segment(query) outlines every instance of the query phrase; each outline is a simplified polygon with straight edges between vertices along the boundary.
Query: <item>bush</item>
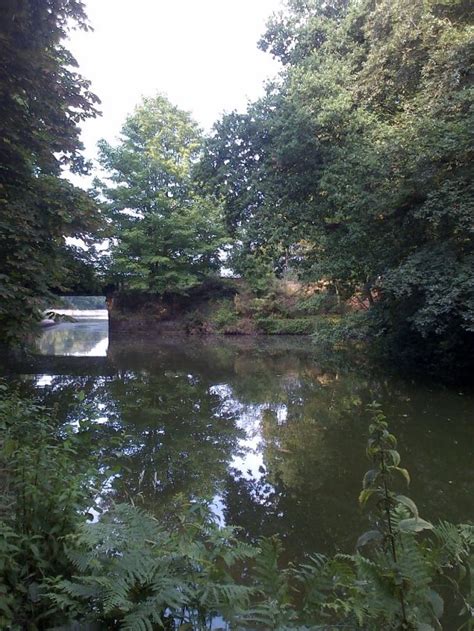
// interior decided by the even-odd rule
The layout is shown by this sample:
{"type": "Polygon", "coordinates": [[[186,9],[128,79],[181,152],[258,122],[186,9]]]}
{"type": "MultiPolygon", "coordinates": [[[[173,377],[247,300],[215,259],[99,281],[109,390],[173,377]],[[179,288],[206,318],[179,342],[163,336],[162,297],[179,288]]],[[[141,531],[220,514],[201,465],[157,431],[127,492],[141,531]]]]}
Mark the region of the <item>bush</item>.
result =
{"type": "Polygon", "coordinates": [[[315,328],[315,318],[309,318],[279,319],[277,318],[257,318],[257,325],[261,332],[271,335],[309,335],[313,333],[315,328]]]}
{"type": "Polygon", "coordinates": [[[319,292],[316,292],[310,296],[299,300],[294,307],[294,313],[319,315],[340,314],[344,312],[344,305],[338,299],[337,295],[328,291],[323,291],[319,292]]]}
{"type": "Polygon", "coordinates": [[[224,300],[217,303],[217,307],[211,316],[211,321],[218,330],[222,332],[225,332],[226,327],[235,325],[238,319],[238,316],[235,310],[233,302],[229,300],[224,300]]]}
{"type": "Polygon", "coordinates": [[[191,334],[197,332],[202,332],[205,325],[205,320],[203,314],[198,311],[190,311],[184,315],[183,319],[185,327],[186,333],[191,334]]]}
{"type": "Polygon", "coordinates": [[[331,347],[347,344],[353,344],[359,342],[363,342],[368,339],[370,330],[370,318],[367,312],[362,311],[358,312],[352,312],[340,317],[336,316],[322,317],[318,318],[313,332],[313,340],[317,345],[331,347]]]}

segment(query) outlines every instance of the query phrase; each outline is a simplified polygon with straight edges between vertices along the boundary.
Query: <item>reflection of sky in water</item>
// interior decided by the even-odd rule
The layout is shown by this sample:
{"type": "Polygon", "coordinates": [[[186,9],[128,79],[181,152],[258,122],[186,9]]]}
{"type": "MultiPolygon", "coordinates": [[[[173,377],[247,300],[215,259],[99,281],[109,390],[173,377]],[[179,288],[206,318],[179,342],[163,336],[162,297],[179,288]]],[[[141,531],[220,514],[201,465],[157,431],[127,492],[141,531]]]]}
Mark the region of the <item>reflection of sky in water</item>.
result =
{"type": "Polygon", "coordinates": [[[37,375],[36,378],[36,386],[39,387],[46,387],[51,385],[53,380],[53,375],[41,374],[43,375],[37,375]]]}
{"type": "Polygon", "coordinates": [[[62,323],[44,330],[38,343],[39,352],[43,355],[95,357],[106,356],[108,347],[108,318],[101,315],[92,319],[77,318],[77,322],[71,323],[62,323]]]}
{"type": "MultiPolygon", "coordinates": [[[[237,427],[245,432],[245,438],[240,440],[238,453],[233,456],[230,466],[238,470],[248,479],[258,479],[262,478],[263,457],[262,452],[263,448],[261,430],[262,415],[265,410],[272,410],[280,424],[287,419],[287,405],[272,403],[262,404],[245,404],[234,398],[231,386],[227,384],[218,384],[210,387],[210,393],[218,395],[221,400],[221,410],[223,414],[230,413],[236,417],[237,427]]],[[[74,323],[64,323],[44,330],[39,343],[40,353],[46,355],[95,357],[106,356],[108,347],[108,323],[106,311],[92,312],[86,317],[81,319],[78,312],[62,311],[79,319],[74,323]],[[90,315],[94,315],[94,319],[89,319],[90,315]]],[[[36,385],[41,388],[51,385],[53,376],[44,374],[36,376],[36,385]]],[[[107,422],[107,417],[99,417],[95,422],[102,423],[107,422]]],[[[193,379],[193,375],[188,375],[189,380],[193,379]]],[[[215,501],[219,503],[217,496],[215,501]]]]}
{"type": "Polygon", "coordinates": [[[98,342],[87,354],[89,356],[106,356],[107,352],[108,344],[108,337],[106,337],[98,342]]]}
{"type": "MultiPolygon", "coordinates": [[[[210,392],[219,396],[222,402],[221,407],[222,412],[231,412],[235,415],[237,427],[245,432],[245,437],[239,441],[239,449],[238,454],[234,455],[230,463],[230,467],[239,471],[243,477],[249,480],[258,480],[262,478],[264,473],[262,426],[262,416],[265,410],[271,410],[279,423],[284,423],[287,417],[288,411],[286,404],[269,403],[265,404],[244,404],[234,398],[231,386],[227,384],[218,384],[210,388],[210,392]]],[[[212,503],[213,512],[220,522],[224,524],[224,503],[220,494],[216,494],[212,503]]],[[[272,492],[272,487],[267,482],[268,492],[272,492]]]]}
{"type": "MultiPolygon", "coordinates": [[[[28,375],[50,400],[70,389],[71,401],[81,388],[87,393],[87,400],[95,410],[97,426],[110,425],[103,430],[106,441],[108,429],[120,428],[124,410],[130,414],[131,440],[120,445],[121,456],[134,456],[138,469],[128,474],[132,483],[141,463],[145,467],[147,431],[165,435],[165,452],[179,459],[187,457],[180,450],[181,438],[188,449],[195,448],[186,441],[194,426],[185,423],[196,415],[206,439],[205,423],[221,417],[240,430],[221,464],[227,468],[206,492],[212,493],[214,514],[223,522],[225,513],[231,521],[258,534],[268,526],[288,535],[295,549],[325,550],[335,542],[340,545],[353,537],[354,499],[359,491],[360,479],[367,466],[364,456],[366,418],[360,412],[360,401],[380,400],[404,446],[403,458],[414,478],[413,495],[427,516],[465,520],[472,477],[472,439],[472,424],[467,422],[472,410],[472,399],[447,390],[434,391],[399,381],[369,381],[365,375],[324,372],[312,357],[279,345],[271,354],[249,344],[224,348],[225,353],[218,352],[221,342],[215,347],[192,338],[169,346],[153,341],[157,348],[142,350],[136,345],[123,349],[111,349],[106,367],[113,373],[100,374],[102,360],[89,363],[94,369],[89,377],[88,362],[77,362],[73,357],[98,357],[107,355],[108,340],[107,319],[61,324],[43,331],[40,346],[41,355],[70,356],[70,360],[47,361],[37,375],[28,375]],[[162,398],[170,408],[170,418],[159,408],[162,398]],[[426,478],[436,487],[426,492],[426,478]],[[134,425],[134,415],[146,423],[134,425]],[[67,373],[68,361],[77,372],[67,373]],[[156,407],[156,422],[164,425],[154,428],[156,407]]],[[[181,479],[180,461],[170,463],[179,484],[194,493],[194,485],[215,472],[211,447],[203,443],[203,457],[199,456],[201,446],[196,444],[196,469],[185,468],[181,479]]],[[[209,435],[219,448],[219,435],[210,430],[209,435]]],[[[150,470],[150,487],[159,487],[150,470]]],[[[222,441],[230,440],[223,423],[222,441]]],[[[112,476],[104,491],[114,485],[112,476]]],[[[75,428],[78,422],[69,418],[75,428]]]]}
{"type": "Polygon", "coordinates": [[[218,384],[210,388],[210,392],[219,396],[222,401],[221,409],[224,413],[229,411],[235,415],[237,426],[245,432],[246,437],[239,442],[242,454],[234,456],[230,466],[239,470],[247,479],[258,479],[262,477],[261,469],[263,465],[261,424],[263,412],[270,409],[276,416],[278,423],[286,421],[288,409],[285,404],[268,403],[264,404],[244,404],[233,397],[232,388],[227,384],[218,384]]]}

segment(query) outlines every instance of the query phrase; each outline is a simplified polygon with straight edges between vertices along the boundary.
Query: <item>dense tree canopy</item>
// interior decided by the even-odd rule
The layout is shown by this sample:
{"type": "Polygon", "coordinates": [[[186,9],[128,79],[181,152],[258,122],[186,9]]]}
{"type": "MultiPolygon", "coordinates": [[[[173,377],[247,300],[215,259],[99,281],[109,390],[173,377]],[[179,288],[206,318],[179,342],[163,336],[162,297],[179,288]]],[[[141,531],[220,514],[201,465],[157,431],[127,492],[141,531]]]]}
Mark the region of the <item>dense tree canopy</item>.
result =
{"type": "Polygon", "coordinates": [[[282,244],[290,253],[290,262],[306,279],[327,279],[347,295],[363,290],[373,307],[371,315],[377,332],[389,333],[396,346],[406,350],[423,349],[452,362],[473,345],[474,314],[472,182],[469,177],[469,162],[472,151],[472,85],[469,74],[472,60],[472,34],[468,3],[451,0],[427,2],[409,0],[317,3],[290,1],[288,11],[272,19],[260,45],[282,60],[285,68],[280,83],[269,88],[263,100],[251,105],[245,115],[227,114],[216,126],[200,169],[201,180],[219,191],[224,198],[226,217],[250,256],[268,254],[269,244],[274,244],[273,265],[276,271],[280,265],[282,244]]]}
{"type": "Polygon", "coordinates": [[[75,71],[76,61],[62,43],[72,24],[88,29],[82,2],[78,0],[46,0],[42,2],[31,0],[3,1],[0,22],[0,213],[0,334],[7,343],[20,339],[26,330],[39,318],[44,299],[52,288],[62,287],[64,280],[65,262],[75,252],[66,248],[65,236],[86,237],[89,230],[97,227],[95,205],[88,195],[60,177],[62,167],[67,166],[80,174],[86,167],[80,153],[82,146],[79,139],[80,123],[87,118],[96,115],[97,98],[89,90],[89,83],[75,71]]]}
{"type": "Polygon", "coordinates": [[[214,200],[197,194],[191,178],[191,168],[198,158],[201,147],[201,135],[198,127],[188,114],[174,106],[163,96],[145,99],[123,125],[120,143],[115,148],[103,140],[100,145],[100,162],[111,178],[108,183],[97,183],[107,200],[112,232],[115,236],[115,244],[112,250],[111,278],[124,289],[140,290],[152,293],[183,292],[197,284],[219,267],[219,249],[225,241],[218,205],[214,200]]]}

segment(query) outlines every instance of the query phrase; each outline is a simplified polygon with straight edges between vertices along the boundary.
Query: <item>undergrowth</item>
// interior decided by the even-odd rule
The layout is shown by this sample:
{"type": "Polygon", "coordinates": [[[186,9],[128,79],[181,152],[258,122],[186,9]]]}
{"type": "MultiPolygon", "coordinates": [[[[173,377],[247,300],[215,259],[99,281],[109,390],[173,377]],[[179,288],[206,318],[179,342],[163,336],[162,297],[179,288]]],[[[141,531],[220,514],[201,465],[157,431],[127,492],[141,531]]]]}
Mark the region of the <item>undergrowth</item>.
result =
{"type": "Polygon", "coordinates": [[[313,333],[315,329],[315,319],[310,317],[304,318],[283,319],[281,318],[269,317],[267,318],[261,318],[257,319],[257,325],[260,331],[266,334],[275,335],[308,335],[313,333]]]}

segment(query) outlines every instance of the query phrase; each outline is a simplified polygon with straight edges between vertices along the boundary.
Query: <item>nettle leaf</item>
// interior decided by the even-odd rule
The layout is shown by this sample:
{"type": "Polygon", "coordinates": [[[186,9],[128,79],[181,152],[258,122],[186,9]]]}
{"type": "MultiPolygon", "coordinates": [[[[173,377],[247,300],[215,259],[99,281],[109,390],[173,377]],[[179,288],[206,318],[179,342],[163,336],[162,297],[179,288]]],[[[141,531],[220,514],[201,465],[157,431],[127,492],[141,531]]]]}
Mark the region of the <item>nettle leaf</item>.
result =
{"type": "Polygon", "coordinates": [[[418,509],[416,505],[413,500],[410,499],[410,498],[403,495],[397,495],[395,498],[396,501],[401,504],[408,508],[417,519],[419,518],[419,514],[418,509]]]}
{"type": "Polygon", "coordinates": [[[424,530],[433,530],[433,525],[429,522],[423,519],[414,517],[414,518],[405,519],[400,521],[398,525],[400,531],[406,533],[415,533],[420,532],[424,530]]]}
{"type": "Polygon", "coordinates": [[[390,467],[390,470],[399,473],[406,481],[408,486],[410,483],[410,477],[409,473],[407,469],[396,466],[392,467],[390,467]]]}
{"type": "Polygon", "coordinates": [[[360,494],[359,497],[359,503],[363,506],[365,505],[372,496],[382,497],[383,495],[380,489],[376,488],[370,488],[366,489],[363,489],[360,494]]]}
{"type": "Polygon", "coordinates": [[[383,535],[380,531],[376,530],[370,530],[362,534],[358,539],[356,545],[356,550],[370,543],[380,543],[383,539],[383,535]]]}
{"type": "Polygon", "coordinates": [[[376,445],[370,445],[370,443],[366,450],[366,454],[368,458],[373,458],[381,452],[381,450],[380,446],[376,445]]]}
{"type": "Polygon", "coordinates": [[[373,486],[374,482],[376,481],[380,474],[380,471],[377,469],[371,469],[365,473],[363,480],[363,488],[366,489],[373,486]]]}
{"type": "Polygon", "coordinates": [[[391,449],[387,451],[392,461],[392,465],[397,467],[400,463],[401,459],[399,452],[393,449],[391,449]]]}
{"type": "Polygon", "coordinates": [[[390,444],[395,449],[397,445],[397,441],[395,436],[387,431],[384,431],[383,436],[386,442],[390,444]]]}

